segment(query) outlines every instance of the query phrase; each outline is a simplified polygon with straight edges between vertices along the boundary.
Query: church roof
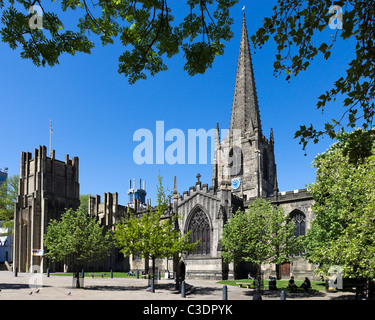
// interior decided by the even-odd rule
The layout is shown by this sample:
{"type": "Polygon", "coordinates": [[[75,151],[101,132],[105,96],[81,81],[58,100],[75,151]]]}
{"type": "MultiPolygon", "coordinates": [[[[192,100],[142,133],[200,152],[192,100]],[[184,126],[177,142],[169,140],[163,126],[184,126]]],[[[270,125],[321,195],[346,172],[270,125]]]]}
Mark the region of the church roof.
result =
{"type": "Polygon", "coordinates": [[[237,129],[241,129],[241,137],[247,132],[251,134],[255,132],[256,128],[261,137],[261,125],[258,102],[253,69],[246,24],[245,14],[243,14],[242,31],[240,47],[238,60],[235,86],[232,109],[230,126],[230,130],[237,129]]]}

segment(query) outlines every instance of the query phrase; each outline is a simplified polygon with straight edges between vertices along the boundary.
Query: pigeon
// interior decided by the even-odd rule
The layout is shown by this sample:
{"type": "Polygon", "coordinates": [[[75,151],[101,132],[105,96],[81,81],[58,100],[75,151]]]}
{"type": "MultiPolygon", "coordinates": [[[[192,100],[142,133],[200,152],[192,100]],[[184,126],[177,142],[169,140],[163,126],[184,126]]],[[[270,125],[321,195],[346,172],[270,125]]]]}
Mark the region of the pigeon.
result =
{"type": "Polygon", "coordinates": [[[71,295],[71,292],[69,292],[68,295],[71,295]]]}
{"type": "Polygon", "coordinates": [[[32,295],[33,292],[30,292],[29,295],[32,295]]]}
{"type": "Polygon", "coordinates": [[[35,292],[38,293],[39,293],[40,289],[39,289],[35,292]]]}

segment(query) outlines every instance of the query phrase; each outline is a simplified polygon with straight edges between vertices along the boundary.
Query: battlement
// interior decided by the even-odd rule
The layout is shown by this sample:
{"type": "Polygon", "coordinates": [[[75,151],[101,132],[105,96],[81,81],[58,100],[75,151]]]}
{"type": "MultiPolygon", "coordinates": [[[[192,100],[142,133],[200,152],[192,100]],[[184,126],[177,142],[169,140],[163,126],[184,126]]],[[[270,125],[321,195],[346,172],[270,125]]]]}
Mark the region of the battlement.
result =
{"type": "MultiPolygon", "coordinates": [[[[309,200],[313,199],[311,194],[309,193],[308,192],[306,188],[302,189],[298,189],[289,191],[279,192],[263,198],[269,200],[271,203],[276,204],[280,204],[284,202],[302,201],[309,200]]],[[[245,207],[249,206],[252,202],[259,198],[257,197],[250,197],[245,203],[245,207]]]]}
{"type": "Polygon", "coordinates": [[[188,199],[190,197],[191,193],[194,193],[198,191],[201,192],[214,196],[216,193],[215,189],[212,187],[208,187],[208,184],[203,184],[199,181],[200,182],[197,182],[195,186],[190,186],[188,191],[184,191],[182,195],[182,197],[179,193],[178,200],[181,201],[188,199]]]}
{"type": "Polygon", "coordinates": [[[122,217],[124,217],[127,211],[127,207],[118,204],[118,193],[111,193],[109,192],[104,194],[103,201],[101,203],[101,197],[98,195],[89,198],[89,202],[88,211],[89,216],[97,217],[102,225],[109,227],[119,222],[122,217]]]}

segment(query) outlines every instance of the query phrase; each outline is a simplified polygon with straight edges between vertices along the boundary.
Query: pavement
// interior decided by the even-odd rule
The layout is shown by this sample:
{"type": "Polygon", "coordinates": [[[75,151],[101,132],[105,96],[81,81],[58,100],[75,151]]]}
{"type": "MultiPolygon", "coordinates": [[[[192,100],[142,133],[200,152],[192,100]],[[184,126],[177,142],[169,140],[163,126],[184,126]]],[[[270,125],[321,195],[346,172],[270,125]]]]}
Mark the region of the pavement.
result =
{"type": "MultiPolygon", "coordinates": [[[[103,278],[99,277],[93,278],[86,276],[84,279],[84,288],[75,288],[73,285],[73,279],[69,276],[56,276],[52,274],[49,278],[44,274],[40,274],[18,273],[16,278],[12,272],[6,271],[0,271],[0,300],[188,300],[222,300],[223,285],[213,280],[200,280],[186,279],[188,291],[185,298],[182,298],[180,293],[174,291],[174,283],[173,279],[163,279],[158,281],[154,293],[147,291],[148,285],[148,280],[143,279],[123,278],[103,278]]],[[[324,292],[308,293],[286,293],[286,300],[354,300],[355,294],[350,292],[328,293],[324,292]]],[[[251,289],[227,286],[228,294],[228,300],[252,300],[254,293],[251,289]]],[[[280,292],[265,290],[262,295],[262,300],[280,300],[280,292]]]]}

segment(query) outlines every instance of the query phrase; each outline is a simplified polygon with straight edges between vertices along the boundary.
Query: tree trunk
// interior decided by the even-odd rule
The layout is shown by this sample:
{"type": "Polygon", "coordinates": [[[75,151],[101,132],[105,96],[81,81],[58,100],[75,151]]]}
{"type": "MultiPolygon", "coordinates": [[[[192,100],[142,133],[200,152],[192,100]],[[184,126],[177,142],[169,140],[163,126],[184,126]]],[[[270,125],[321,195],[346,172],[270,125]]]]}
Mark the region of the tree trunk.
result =
{"type": "Polygon", "coordinates": [[[79,279],[80,265],[77,261],[77,259],[75,259],[76,261],[75,260],[76,264],[75,262],[76,266],[76,288],[81,288],[80,282],[79,279]]]}
{"type": "Polygon", "coordinates": [[[261,290],[260,290],[261,274],[261,262],[258,266],[257,275],[257,291],[259,294],[261,290]]]}
{"type": "Polygon", "coordinates": [[[276,264],[276,278],[277,280],[281,280],[281,264],[276,264]]]}
{"type": "Polygon", "coordinates": [[[76,288],[80,288],[79,276],[79,272],[77,268],[76,275],[76,288]]]}
{"type": "Polygon", "coordinates": [[[155,259],[156,258],[152,257],[152,276],[155,277],[155,259]]]}

